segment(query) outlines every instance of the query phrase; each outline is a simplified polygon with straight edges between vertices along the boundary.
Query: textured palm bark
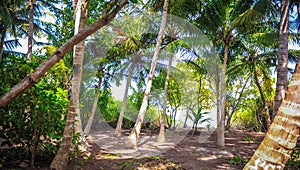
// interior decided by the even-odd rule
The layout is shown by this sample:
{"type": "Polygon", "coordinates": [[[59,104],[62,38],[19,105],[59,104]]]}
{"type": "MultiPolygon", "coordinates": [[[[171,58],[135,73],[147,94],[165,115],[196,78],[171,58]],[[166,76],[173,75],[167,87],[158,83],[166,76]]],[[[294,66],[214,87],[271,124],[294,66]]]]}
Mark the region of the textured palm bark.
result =
{"type": "Polygon", "coordinates": [[[134,67],[135,69],[136,62],[133,56],[133,61],[131,65],[130,64],[130,69],[128,75],[126,83],[125,91],[123,99],[122,106],[118,120],[116,128],[115,133],[117,136],[121,136],[122,126],[124,115],[125,110],[127,101],[128,94],[130,83],[131,85],[131,81],[134,71],[134,67]]]}
{"type": "Polygon", "coordinates": [[[278,114],[277,114],[266,135],[259,147],[255,152],[251,159],[244,168],[246,170],[252,169],[253,170],[264,169],[279,170],[284,169],[285,165],[290,157],[291,152],[296,145],[299,136],[300,120],[300,96],[299,98],[300,91],[300,69],[299,65],[300,61],[299,59],[291,82],[289,85],[285,98],[282,103],[278,110],[278,114]]]}
{"type": "Polygon", "coordinates": [[[6,26],[3,24],[0,25],[0,26],[2,29],[1,33],[0,48],[0,60],[2,58],[3,52],[4,43],[6,34],[6,26]]]}
{"type": "Polygon", "coordinates": [[[12,102],[15,98],[21,94],[27,89],[37,83],[44,74],[51,68],[61,59],[63,58],[65,54],[69,51],[77,44],[93,33],[112,21],[116,15],[128,2],[128,0],[123,0],[119,2],[118,0],[113,0],[109,6],[110,7],[114,7],[114,9],[109,11],[110,10],[106,9],[105,8],[104,13],[100,19],[96,22],[83,30],[78,32],[78,33],[69,40],[55,52],[33,72],[29,74],[29,75],[14,86],[6,93],[0,97],[0,108],[5,106],[12,102]]]}
{"type": "Polygon", "coordinates": [[[33,41],[33,28],[34,22],[33,24],[34,17],[33,19],[34,15],[34,0],[29,0],[30,10],[29,17],[29,21],[28,36],[28,46],[27,59],[30,61],[32,61],[32,57],[33,41]]]}
{"type": "Polygon", "coordinates": [[[162,41],[166,24],[169,0],[165,0],[164,3],[162,21],[160,28],[159,33],[157,40],[156,46],[152,60],[151,66],[146,86],[146,88],[141,107],[133,129],[128,137],[128,140],[126,141],[126,145],[133,148],[137,149],[137,143],[139,136],[141,128],[148,104],[148,101],[152,85],[152,83],[156,66],[158,58],[158,54],[159,54],[162,41]]]}
{"type": "Polygon", "coordinates": [[[223,67],[222,65],[220,84],[221,88],[220,95],[219,106],[218,108],[220,109],[217,116],[217,136],[216,147],[219,148],[224,148],[225,146],[225,139],[224,135],[225,131],[225,111],[226,93],[226,77],[225,79],[226,74],[226,70],[228,57],[229,51],[229,42],[225,42],[224,50],[223,67]]]}
{"type": "Polygon", "coordinates": [[[84,130],[84,134],[87,135],[89,135],[93,121],[96,110],[99,97],[102,81],[104,73],[104,68],[101,68],[99,71],[99,75],[98,86],[96,90],[94,101],[92,108],[90,117],[89,118],[86,126],[84,130]]]}
{"type": "MultiPolygon", "coordinates": [[[[80,89],[80,85],[82,74],[82,69],[84,49],[84,41],[83,41],[74,46],[73,61],[73,77],[71,90],[72,92],[68,113],[67,122],[70,122],[70,125],[65,127],[63,138],[61,146],[69,146],[67,147],[60,147],[54,159],[51,164],[51,169],[65,169],[67,165],[68,161],[68,155],[69,151],[72,141],[73,131],[68,130],[75,125],[74,129],[76,133],[80,133],[81,139],[83,135],[82,130],[82,125],[80,120],[79,97],[80,89]],[[77,120],[75,124],[76,118],[77,120]]],[[[76,15],[75,26],[75,34],[86,26],[86,22],[88,5],[87,0],[79,0],[76,5],[76,9],[75,11],[76,15]]]]}
{"type": "Polygon", "coordinates": [[[289,11],[290,1],[288,0],[282,0],[281,3],[281,16],[280,20],[279,41],[279,47],[278,52],[279,50],[278,60],[277,73],[276,92],[274,100],[273,111],[273,119],[277,113],[278,109],[281,104],[282,100],[284,99],[286,90],[287,83],[287,79],[288,67],[287,69],[288,61],[288,44],[289,18],[289,11]]]}
{"type": "Polygon", "coordinates": [[[157,138],[157,141],[161,143],[165,142],[165,121],[167,106],[167,102],[168,98],[167,100],[168,92],[168,86],[169,78],[171,74],[171,69],[173,57],[173,54],[170,55],[172,56],[170,56],[168,65],[166,78],[165,82],[164,91],[164,100],[163,111],[160,122],[160,129],[159,134],[157,138]]]}

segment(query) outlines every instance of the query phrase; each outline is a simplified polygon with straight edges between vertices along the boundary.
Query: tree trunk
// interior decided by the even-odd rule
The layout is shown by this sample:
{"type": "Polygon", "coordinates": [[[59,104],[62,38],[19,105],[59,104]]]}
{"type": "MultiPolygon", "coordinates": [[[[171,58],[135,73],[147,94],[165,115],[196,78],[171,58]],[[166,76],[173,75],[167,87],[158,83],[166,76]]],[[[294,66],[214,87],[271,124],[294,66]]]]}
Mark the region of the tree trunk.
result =
{"type": "Polygon", "coordinates": [[[188,114],[189,114],[187,109],[186,114],[185,121],[184,122],[184,126],[182,127],[187,128],[187,124],[188,114]]]}
{"type": "Polygon", "coordinates": [[[6,34],[6,26],[3,24],[1,24],[2,29],[1,33],[0,48],[0,60],[2,58],[3,52],[4,43],[6,34]]]}
{"type": "MultiPolygon", "coordinates": [[[[239,104],[241,100],[242,95],[246,87],[248,81],[250,77],[250,75],[246,80],[243,86],[241,92],[240,90],[238,99],[234,100],[234,103],[231,109],[230,108],[231,112],[227,111],[230,113],[228,113],[228,117],[227,122],[225,126],[225,129],[228,130],[230,129],[230,125],[232,117],[233,116],[235,112],[237,107],[239,104]]],[[[237,98],[237,96],[234,97],[237,98]]]]}
{"type": "Polygon", "coordinates": [[[127,4],[128,0],[123,0],[119,3],[118,4],[118,0],[113,0],[108,6],[110,7],[115,6],[115,7],[109,14],[107,9],[104,10],[104,14],[102,16],[98,21],[81,31],[76,35],[74,36],[62,46],[55,52],[43,63],[33,72],[29,74],[29,75],[14,86],[6,93],[0,97],[0,108],[5,106],[9,104],[14,99],[21,94],[27,89],[37,83],[42,76],[54,65],[61,59],[62,59],[67,52],[72,49],[72,47],[80,42],[90,35],[98,30],[107,24],[111,22],[118,12],[127,4]]]}
{"type": "Polygon", "coordinates": [[[118,120],[118,122],[116,128],[115,133],[117,136],[121,136],[122,125],[124,114],[126,107],[127,100],[129,87],[130,86],[132,77],[136,63],[136,62],[133,57],[133,62],[130,66],[130,68],[127,79],[126,83],[125,92],[123,99],[122,106],[118,120]]]}
{"type": "Polygon", "coordinates": [[[281,3],[281,16],[280,20],[279,41],[279,46],[278,53],[279,51],[278,59],[277,74],[276,91],[273,108],[273,118],[276,116],[278,109],[281,104],[282,100],[284,99],[286,90],[287,83],[287,79],[288,67],[287,69],[288,61],[288,45],[289,17],[289,11],[290,1],[288,0],[282,0],[281,3]]]}
{"type": "Polygon", "coordinates": [[[165,82],[164,93],[164,100],[163,111],[160,122],[160,129],[159,134],[157,138],[157,140],[160,144],[161,143],[165,142],[165,118],[166,114],[167,104],[168,98],[167,100],[168,90],[168,83],[171,72],[172,61],[173,59],[173,54],[170,55],[172,56],[170,56],[168,65],[166,78],[165,82]]]}
{"type": "Polygon", "coordinates": [[[148,103],[148,101],[150,93],[155,70],[158,58],[158,54],[159,54],[162,41],[166,24],[168,7],[169,0],[165,0],[164,3],[163,12],[162,21],[157,40],[155,51],[153,57],[151,66],[148,78],[145,92],[141,107],[135,124],[133,129],[128,137],[127,144],[130,147],[137,148],[137,141],[139,137],[140,132],[144,117],[145,116],[148,103]]]}
{"type": "Polygon", "coordinates": [[[299,65],[300,63],[300,59],[298,59],[298,63],[295,70],[292,80],[289,86],[285,97],[281,105],[278,110],[278,114],[276,115],[274,120],[269,129],[264,139],[250,160],[244,168],[245,170],[252,169],[284,169],[285,165],[290,157],[291,152],[296,145],[299,136],[300,120],[300,100],[299,96],[300,92],[300,69],[299,65]]]}
{"type": "Polygon", "coordinates": [[[267,125],[268,127],[266,127],[267,130],[269,126],[270,126],[271,122],[271,120],[268,107],[267,102],[265,98],[265,96],[263,92],[262,88],[260,84],[257,76],[257,72],[255,66],[254,67],[254,79],[255,83],[259,90],[259,94],[260,93],[263,104],[264,111],[265,111],[267,121],[267,125]]]}
{"type": "Polygon", "coordinates": [[[43,120],[43,115],[38,109],[36,117],[36,123],[34,128],[33,137],[32,139],[33,143],[30,149],[31,151],[31,159],[30,166],[33,167],[34,167],[35,161],[36,151],[40,137],[39,129],[41,128],[40,126],[42,118],[43,120]]]}
{"type": "Polygon", "coordinates": [[[226,73],[227,62],[229,50],[229,42],[225,42],[224,51],[224,56],[222,69],[221,74],[221,81],[220,79],[221,86],[219,106],[219,110],[217,118],[217,136],[216,147],[219,148],[224,148],[225,146],[225,142],[224,133],[225,129],[224,124],[225,118],[224,120],[225,115],[225,111],[226,93],[226,81],[225,77],[226,73]]]}
{"type": "MultiPolygon", "coordinates": [[[[58,151],[54,159],[51,164],[51,169],[64,169],[67,167],[69,150],[72,142],[73,132],[73,128],[69,128],[75,125],[74,129],[76,133],[80,133],[81,139],[83,135],[82,131],[82,127],[80,119],[79,106],[79,95],[82,72],[83,57],[84,49],[84,40],[78,44],[78,45],[74,46],[73,61],[73,78],[71,92],[72,90],[72,95],[70,100],[70,104],[66,124],[62,141],[61,146],[58,151]],[[68,122],[71,124],[67,126],[68,122]],[[80,120],[74,121],[79,118],[80,120]],[[77,117],[76,115],[77,112],[77,117]]],[[[86,26],[87,8],[87,0],[79,0],[76,5],[76,9],[75,12],[76,16],[75,25],[75,34],[86,26]]]]}
{"type": "Polygon", "coordinates": [[[100,71],[99,69],[99,74],[98,87],[96,90],[93,106],[91,112],[91,114],[87,123],[86,128],[85,126],[84,133],[85,135],[89,135],[91,128],[94,117],[96,110],[99,97],[102,81],[104,72],[104,71],[102,67],[100,71]]]}
{"type": "Polygon", "coordinates": [[[29,17],[29,21],[28,36],[28,47],[27,58],[31,63],[32,59],[32,55],[33,43],[33,28],[34,22],[33,24],[34,17],[33,19],[34,15],[34,0],[29,0],[30,10],[29,17]]]}

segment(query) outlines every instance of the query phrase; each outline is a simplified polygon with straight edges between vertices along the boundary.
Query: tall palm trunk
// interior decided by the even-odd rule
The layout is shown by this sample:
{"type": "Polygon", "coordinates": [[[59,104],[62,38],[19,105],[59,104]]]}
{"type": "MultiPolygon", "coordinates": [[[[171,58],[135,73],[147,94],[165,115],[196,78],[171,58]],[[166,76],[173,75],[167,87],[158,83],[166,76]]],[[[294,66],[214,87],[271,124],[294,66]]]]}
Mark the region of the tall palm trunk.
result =
{"type": "Polygon", "coordinates": [[[287,83],[287,79],[288,67],[287,69],[288,61],[288,33],[289,27],[288,29],[289,21],[289,11],[290,1],[288,0],[282,0],[281,3],[281,16],[280,20],[279,41],[279,50],[277,72],[276,92],[274,100],[273,111],[273,118],[274,118],[278,111],[279,106],[280,106],[283,99],[284,99],[286,90],[287,83]]]}
{"type": "Polygon", "coordinates": [[[220,84],[221,88],[220,95],[218,105],[220,106],[217,106],[219,110],[217,114],[217,136],[216,147],[219,148],[224,148],[225,146],[225,139],[224,135],[225,127],[224,123],[225,119],[225,111],[226,93],[226,78],[225,80],[226,72],[227,62],[229,51],[229,42],[225,42],[224,51],[224,55],[223,64],[221,72],[220,84]]]}
{"type": "Polygon", "coordinates": [[[296,145],[299,136],[300,122],[300,96],[299,98],[300,90],[300,57],[293,76],[285,97],[283,101],[278,110],[278,114],[276,115],[274,120],[269,129],[264,139],[258,148],[255,152],[251,159],[244,168],[245,170],[252,169],[284,169],[285,165],[290,157],[291,152],[296,145]]]}
{"type": "Polygon", "coordinates": [[[163,111],[160,122],[160,129],[159,134],[157,138],[157,141],[161,143],[165,142],[165,121],[167,106],[167,102],[168,98],[167,100],[168,92],[168,86],[169,78],[171,73],[171,69],[173,57],[173,54],[170,55],[172,56],[170,56],[168,65],[166,78],[165,82],[164,91],[164,100],[163,111]]]}
{"type": "Polygon", "coordinates": [[[137,148],[137,141],[139,137],[140,132],[144,117],[145,116],[148,103],[148,101],[151,89],[153,79],[156,66],[158,58],[158,54],[159,54],[162,41],[165,28],[166,25],[167,15],[169,0],[165,0],[164,3],[163,12],[162,21],[158,36],[155,50],[152,61],[150,70],[147,81],[146,88],[141,107],[135,124],[133,129],[128,137],[127,145],[134,148],[137,148]]]}
{"type": "Polygon", "coordinates": [[[271,120],[268,107],[266,99],[261,86],[259,82],[259,80],[257,76],[257,71],[254,65],[254,80],[256,85],[259,90],[259,94],[260,93],[263,104],[263,107],[266,115],[267,123],[267,127],[268,125],[267,129],[269,127],[271,123],[271,120]]]}
{"type": "Polygon", "coordinates": [[[123,99],[122,106],[118,120],[115,132],[119,137],[121,134],[123,119],[126,106],[128,94],[129,87],[131,83],[132,76],[134,71],[134,68],[136,64],[136,62],[133,56],[133,61],[131,65],[130,64],[130,69],[128,75],[126,83],[125,91],[123,99]]]}
{"type": "Polygon", "coordinates": [[[0,60],[2,57],[4,44],[6,33],[6,26],[3,24],[0,25],[2,29],[1,33],[0,48],[0,60]]]}
{"type": "Polygon", "coordinates": [[[99,75],[101,75],[97,78],[99,78],[98,83],[98,84],[95,95],[93,106],[91,112],[91,114],[88,121],[86,126],[84,130],[84,134],[87,135],[89,135],[91,128],[94,117],[96,110],[99,97],[102,81],[104,72],[104,68],[101,68],[99,71],[99,75]]]}
{"type": "MultiPolygon", "coordinates": [[[[76,126],[75,122],[76,112],[79,111],[78,105],[79,103],[79,95],[80,85],[82,73],[82,68],[84,48],[84,41],[83,41],[78,44],[79,45],[74,46],[73,72],[72,91],[72,96],[71,96],[69,109],[63,136],[62,142],[58,151],[54,159],[51,164],[51,168],[54,169],[65,169],[67,165],[68,159],[68,155],[72,140],[74,129],[73,127],[76,126]]],[[[86,26],[87,8],[87,0],[80,0],[77,2],[76,9],[75,34],[86,26]]]]}
{"type": "Polygon", "coordinates": [[[30,61],[32,61],[32,56],[33,40],[33,28],[34,22],[33,24],[34,17],[33,19],[34,15],[34,0],[29,0],[30,10],[29,17],[29,21],[28,36],[28,46],[27,59],[30,61]]]}

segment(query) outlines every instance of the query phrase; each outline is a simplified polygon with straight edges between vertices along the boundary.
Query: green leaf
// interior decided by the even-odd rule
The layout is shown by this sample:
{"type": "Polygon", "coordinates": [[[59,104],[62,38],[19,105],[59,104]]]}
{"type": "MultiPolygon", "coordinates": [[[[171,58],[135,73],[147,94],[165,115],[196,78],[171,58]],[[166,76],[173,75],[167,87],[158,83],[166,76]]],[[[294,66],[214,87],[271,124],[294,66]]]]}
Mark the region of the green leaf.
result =
{"type": "Polygon", "coordinates": [[[137,3],[139,1],[135,0],[130,0],[131,3],[137,3]]]}

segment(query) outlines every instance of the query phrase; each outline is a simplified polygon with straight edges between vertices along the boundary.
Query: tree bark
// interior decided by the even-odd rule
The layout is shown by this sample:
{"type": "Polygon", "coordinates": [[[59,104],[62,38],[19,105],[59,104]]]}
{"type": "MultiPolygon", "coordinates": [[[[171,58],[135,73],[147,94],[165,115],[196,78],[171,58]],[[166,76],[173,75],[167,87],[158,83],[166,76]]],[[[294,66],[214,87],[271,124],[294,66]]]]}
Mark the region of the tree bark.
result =
{"type": "Polygon", "coordinates": [[[84,130],[84,134],[87,135],[89,135],[91,128],[94,117],[96,110],[99,97],[102,81],[104,72],[103,68],[102,67],[99,71],[99,75],[100,75],[99,77],[98,86],[96,90],[93,106],[91,112],[91,114],[88,121],[86,126],[84,130]]]}
{"type": "Polygon", "coordinates": [[[149,74],[146,86],[146,88],[141,107],[135,124],[133,129],[128,137],[127,144],[130,147],[136,148],[137,150],[137,141],[139,137],[140,132],[144,117],[145,116],[148,103],[148,101],[151,89],[153,79],[156,66],[158,58],[158,54],[159,54],[162,41],[166,24],[168,7],[169,0],[165,0],[164,3],[163,12],[162,21],[157,40],[155,51],[153,57],[149,74]]]}
{"type": "Polygon", "coordinates": [[[118,4],[119,0],[113,0],[109,6],[116,6],[110,13],[109,9],[104,9],[104,13],[102,16],[98,21],[81,31],[80,31],[62,46],[55,52],[43,63],[33,72],[31,73],[25,78],[13,87],[6,93],[0,97],[0,108],[4,107],[10,103],[14,99],[21,94],[27,89],[37,83],[42,76],[55,64],[61,59],[62,59],[67,52],[72,49],[72,47],[80,42],[93,33],[107,24],[111,22],[118,12],[127,4],[128,0],[123,0],[119,3],[118,4]]]}
{"type": "Polygon", "coordinates": [[[116,128],[115,133],[117,136],[121,136],[122,125],[123,121],[124,114],[126,107],[127,100],[129,87],[130,86],[132,77],[136,63],[135,58],[134,60],[134,55],[133,57],[133,61],[131,65],[130,64],[130,69],[128,75],[126,83],[125,92],[123,99],[122,106],[118,120],[116,128]]]}
{"type": "Polygon", "coordinates": [[[300,120],[300,100],[299,96],[300,92],[300,68],[299,66],[300,62],[299,58],[291,83],[290,83],[285,97],[281,105],[278,110],[278,114],[276,115],[274,120],[269,129],[264,139],[250,160],[244,168],[245,170],[252,169],[284,169],[285,165],[290,157],[291,152],[296,145],[299,136],[300,120]]]}
{"type": "Polygon", "coordinates": [[[0,60],[2,58],[3,52],[4,43],[6,34],[6,26],[3,24],[1,24],[2,29],[1,33],[0,48],[0,60]]]}
{"type": "Polygon", "coordinates": [[[29,17],[29,21],[28,36],[28,47],[27,58],[31,63],[32,59],[32,55],[33,43],[33,28],[34,22],[33,24],[34,17],[33,19],[34,15],[34,0],[29,0],[30,10],[29,17]]]}
{"type": "Polygon", "coordinates": [[[219,107],[220,111],[218,112],[217,121],[218,121],[217,126],[217,136],[216,147],[219,148],[224,148],[225,146],[225,140],[224,133],[225,129],[224,125],[225,117],[225,111],[226,93],[226,78],[225,80],[226,72],[227,62],[229,51],[229,42],[225,42],[224,51],[224,55],[223,64],[221,72],[221,78],[220,82],[221,86],[220,97],[219,107]]]}
{"type": "MultiPolygon", "coordinates": [[[[51,164],[51,169],[65,169],[67,165],[68,161],[68,155],[70,147],[72,142],[73,132],[70,127],[71,126],[75,126],[75,133],[80,133],[80,137],[84,142],[83,138],[84,138],[82,130],[82,125],[80,119],[79,98],[81,78],[82,76],[82,69],[84,49],[84,41],[82,41],[75,46],[74,45],[73,60],[73,78],[71,90],[72,92],[68,114],[66,121],[71,123],[70,126],[65,126],[64,134],[61,145],[54,159],[51,164]],[[62,147],[66,145],[68,147],[62,147]]],[[[85,28],[86,24],[87,13],[88,5],[88,0],[79,0],[76,5],[75,16],[76,14],[75,25],[75,35],[79,31],[85,28]]],[[[84,149],[83,147],[79,149],[84,149]]]]}
{"type": "Polygon", "coordinates": [[[168,93],[168,86],[169,78],[171,73],[171,69],[173,57],[173,54],[170,55],[172,56],[170,56],[168,65],[166,78],[165,82],[164,93],[164,100],[163,111],[160,122],[160,129],[159,134],[157,138],[157,140],[160,144],[161,143],[165,142],[165,120],[167,105],[168,97],[167,99],[168,93]]]}
{"type": "Polygon", "coordinates": [[[269,126],[265,128],[269,129],[267,128],[270,126],[271,122],[271,120],[268,107],[266,99],[261,86],[258,79],[257,74],[257,72],[255,66],[254,67],[254,80],[256,85],[259,90],[259,94],[260,93],[263,104],[263,106],[266,116],[267,122],[267,126],[269,126]]]}
{"type": "Polygon", "coordinates": [[[283,99],[284,99],[287,85],[287,79],[288,67],[287,69],[288,61],[288,45],[289,17],[289,11],[290,1],[288,0],[282,0],[281,3],[281,16],[280,20],[279,41],[279,46],[278,53],[279,51],[278,59],[277,74],[276,91],[273,108],[273,118],[274,118],[278,111],[279,106],[280,106],[283,99]]]}

